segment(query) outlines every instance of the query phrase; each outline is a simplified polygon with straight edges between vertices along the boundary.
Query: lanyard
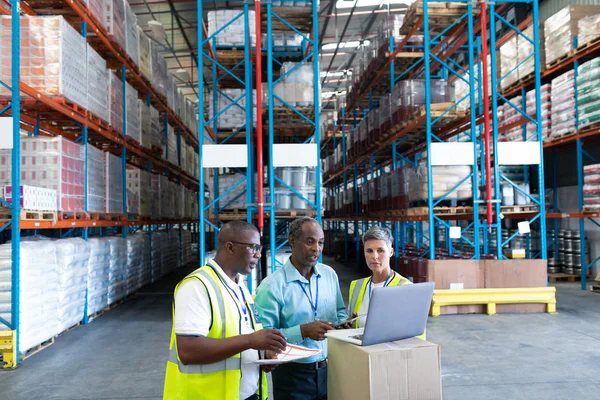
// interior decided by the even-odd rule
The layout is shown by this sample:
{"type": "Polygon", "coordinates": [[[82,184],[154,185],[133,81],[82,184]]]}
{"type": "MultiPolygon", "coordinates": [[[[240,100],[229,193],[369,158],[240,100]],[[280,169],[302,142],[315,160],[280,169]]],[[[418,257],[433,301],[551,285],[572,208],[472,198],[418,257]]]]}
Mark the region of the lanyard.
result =
{"type": "MultiPolygon", "coordinates": [[[[383,287],[386,287],[390,279],[394,274],[395,273],[391,272],[390,273],[386,279],[384,283],[383,287]]],[[[369,286],[368,290],[369,294],[369,298],[371,297],[372,289],[372,277],[369,281],[369,286]]]]}
{"type": "MultiPolygon", "coordinates": [[[[314,304],[311,298],[306,291],[302,283],[299,280],[298,283],[300,284],[301,288],[308,300],[313,311],[315,321],[317,318],[318,299],[319,295],[319,287],[318,283],[319,277],[317,274],[316,279],[316,296],[314,304]]],[[[309,280],[309,284],[310,286],[310,282],[309,280]]]]}
{"type": "Polygon", "coordinates": [[[236,299],[238,304],[240,304],[244,317],[245,322],[248,322],[248,313],[246,301],[244,293],[242,289],[240,288],[239,287],[240,291],[243,301],[244,302],[241,301],[237,294],[235,290],[233,289],[223,280],[223,282],[230,292],[234,295],[236,299]]]}

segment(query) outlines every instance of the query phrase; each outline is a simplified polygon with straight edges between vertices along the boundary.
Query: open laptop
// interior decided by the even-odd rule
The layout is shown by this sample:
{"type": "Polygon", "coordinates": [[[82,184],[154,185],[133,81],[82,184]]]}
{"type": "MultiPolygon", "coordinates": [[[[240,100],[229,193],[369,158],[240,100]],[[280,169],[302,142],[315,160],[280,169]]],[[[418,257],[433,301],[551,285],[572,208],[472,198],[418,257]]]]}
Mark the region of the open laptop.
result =
{"type": "Polygon", "coordinates": [[[431,282],[391,287],[375,288],[371,295],[370,303],[364,328],[340,330],[334,330],[327,332],[326,336],[362,346],[366,346],[409,338],[420,335],[425,331],[429,311],[435,283],[431,282]]]}

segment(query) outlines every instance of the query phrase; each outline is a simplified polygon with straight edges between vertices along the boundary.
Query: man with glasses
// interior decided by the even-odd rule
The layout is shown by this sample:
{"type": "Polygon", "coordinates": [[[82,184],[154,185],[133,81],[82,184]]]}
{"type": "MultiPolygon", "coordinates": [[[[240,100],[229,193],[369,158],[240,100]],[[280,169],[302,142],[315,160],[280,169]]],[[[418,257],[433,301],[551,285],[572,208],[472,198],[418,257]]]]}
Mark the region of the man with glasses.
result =
{"type": "Polygon", "coordinates": [[[182,280],[175,289],[173,309],[173,325],[164,391],[164,399],[204,399],[251,400],[267,399],[268,393],[265,375],[255,361],[259,359],[259,350],[264,350],[267,357],[272,358],[286,348],[285,336],[276,329],[263,329],[251,296],[244,285],[239,283],[241,275],[249,275],[259,264],[262,249],[258,229],[244,221],[233,221],[224,225],[219,232],[217,253],[214,259],[182,280]]]}
{"type": "MultiPolygon", "coordinates": [[[[334,329],[333,325],[345,321],[347,315],[340,289],[337,275],[331,267],[318,262],[323,249],[324,235],[320,225],[314,218],[304,217],[295,220],[290,224],[288,240],[292,250],[292,254],[283,267],[264,280],[257,289],[256,302],[263,325],[269,328],[281,329],[289,343],[322,350],[320,354],[293,363],[283,364],[273,371],[274,400],[303,399],[327,399],[327,344],[324,334],[329,330],[334,329]]],[[[351,327],[346,323],[345,328],[351,327]]]]}

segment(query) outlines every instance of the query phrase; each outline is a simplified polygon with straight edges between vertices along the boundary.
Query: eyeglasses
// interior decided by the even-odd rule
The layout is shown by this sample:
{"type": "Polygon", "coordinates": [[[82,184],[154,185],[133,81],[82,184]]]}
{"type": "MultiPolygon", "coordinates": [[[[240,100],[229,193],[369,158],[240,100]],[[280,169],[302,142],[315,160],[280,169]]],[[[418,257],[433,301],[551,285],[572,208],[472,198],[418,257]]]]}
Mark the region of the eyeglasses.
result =
{"type": "Polygon", "coordinates": [[[241,242],[231,241],[231,243],[236,244],[245,245],[254,253],[261,253],[263,248],[263,246],[258,244],[241,242]]]}

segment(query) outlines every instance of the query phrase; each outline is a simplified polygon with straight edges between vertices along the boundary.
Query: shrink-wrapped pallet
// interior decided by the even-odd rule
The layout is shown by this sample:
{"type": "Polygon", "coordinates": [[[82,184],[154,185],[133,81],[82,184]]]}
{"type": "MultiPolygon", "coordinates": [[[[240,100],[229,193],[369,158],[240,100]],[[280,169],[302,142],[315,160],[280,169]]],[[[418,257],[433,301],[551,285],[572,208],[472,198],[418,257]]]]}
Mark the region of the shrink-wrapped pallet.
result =
{"type": "Polygon", "coordinates": [[[106,198],[106,213],[122,214],[124,213],[123,204],[123,179],[122,162],[121,158],[107,152],[105,155],[105,176],[106,198]]]}
{"type": "Polygon", "coordinates": [[[152,191],[151,176],[149,172],[137,168],[127,169],[127,178],[126,182],[128,191],[128,195],[132,194],[131,198],[128,197],[128,212],[144,216],[150,216],[152,213],[152,191]]]}
{"type": "Polygon", "coordinates": [[[105,27],[110,38],[122,48],[120,49],[126,50],[126,42],[125,33],[126,29],[125,2],[124,0],[104,0],[104,5],[105,27]]]}
{"type": "MultiPolygon", "coordinates": [[[[62,16],[40,17],[20,17],[20,44],[20,81],[45,95],[53,97],[60,97],[69,102],[87,109],[86,60],[86,41],[62,16]]],[[[10,85],[12,77],[11,65],[12,61],[12,19],[8,16],[2,16],[0,27],[0,61],[3,66],[0,70],[0,80],[10,85]]],[[[10,96],[12,92],[4,86],[0,86],[0,96],[10,96]]]]}
{"type": "Polygon", "coordinates": [[[79,238],[69,238],[55,241],[58,264],[59,280],[59,309],[58,307],[59,333],[77,324],[83,320],[84,314],[86,292],[88,275],[87,270],[89,262],[91,247],[89,243],[79,238]]]}
{"type": "Polygon", "coordinates": [[[125,11],[125,42],[126,52],[136,65],[139,65],[139,46],[137,24],[137,19],[136,15],[133,11],[127,0],[123,0],[125,11]]]}
{"type": "Polygon", "coordinates": [[[141,140],[141,130],[140,113],[138,97],[138,92],[128,83],[126,83],[126,97],[127,101],[126,108],[126,113],[127,129],[126,136],[130,137],[140,144],[141,140]]]}
{"type": "Polygon", "coordinates": [[[164,58],[160,53],[158,44],[151,43],[151,66],[152,75],[151,79],[153,88],[158,91],[159,94],[166,97],[167,95],[167,87],[168,73],[167,64],[164,58]]]}
{"type": "Polygon", "coordinates": [[[151,178],[151,189],[152,193],[151,208],[152,209],[151,216],[155,219],[159,219],[162,217],[161,212],[161,206],[160,202],[161,198],[160,193],[160,176],[152,173],[151,178]]]}
{"type": "Polygon", "coordinates": [[[177,148],[177,136],[174,128],[170,125],[168,125],[168,156],[167,160],[174,165],[179,165],[178,155],[177,148]]]}
{"type": "Polygon", "coordinates": [[[106,170],[104,166],[105,160],[104,152],[88,144],[88,212],[98,213],[102,213],[106,212],[106,193],[105,178],[106,170]]]}
{"type": "Polygon", "coordinates": [[[109,271],[109,277],[108,298],[107,296],[108,306],[123,298],[126,294],[127,261],[127,242],[123,237],[113,236],[108,238],[110,248],[109,271]]]}
{"type": "Polygon", "coordinates": [[[164,256],[166,252],[167,240],[167,232],[151,232],[151,270],[152,282],[155,282],[160,279],[163,275],[163,262],[164,256]]]}
{"type": "Polygon", "coordinates": [[[109,99],[109,80],[108,76],[109,72],[106,66],[106,62],[88,43],[87,48],[87,102],[89,111],[104,121],[110,123],[109,107],[107,107],[109,99]]]}
{"type": "MultiPolygon", "coordinates": [[[[245,33],[244,17],[237,18],[241,12],[240,10],[224,10],[209,11],[207,16],[208,22],[208,35],[212,36],[220,29],[225,26],[227,27],[216,35],[216,42],[217,46],[246,46],[246,36],[248,36],[252,45],[256,42],[255,24],[249,23],[249,32],[245,33]]],[[[254,21],[255,17],[255,12],[251,10],[247,13],[249,21],[254,21]]]]}
{"type": "Polygon", "coordinates": [[[145,284],[148,283],[149,271],[148,265],[149,251],[149,243],[148,234],[144,233],[136,233],[127,236],[127,255],[126,278],[126,294],[128,295],[135,292],[145,284]]]}
{"type": "Polygon", "coordinates": [[[138,40],[139,62],[139,67],[141,72],[143,76],[150,80],[152,79],[152,72],[151,49],[151,42],[147,35],[144,32],[142,28],[138,26],[137,28],[138,40]]]}
{"type": "Polygon", "coordinates": [[[583,18],[578,21],[578,44],[581,46],[593,41],[599,37],[600,37],[600,14],[596,14],[583,18]]]}
{"type": "MultiPolygon", "coordinates": [[[[50,339],[59,333],[58,319],[58,302],[59,280],[55,244],[51,241],[22,241],[20,247],[20,267],[18,299],[20,305],[19,310],[19,351],[22,353],[50,339]],[[39,260],[44,260],[43,264],[39,260]]],[[[0,245],[0,318],[10,322],[14,321],[11,306],[12,270],[12,248],[11,243],[0,245]]]]}
{"type": "Polygon", "coordinates": [[[87,266],[87,289],[88,317],[104,309],[108,304],[109,271],[110,269],[110,244],[108,238],[89,238],[90,250],[90,254],[87,266]]]}
{"type": "Polygon", "coordinates": [[[123,90],[122,81],[111,71],[109,71],[109,80],[108,84],[109,88],[109,98],[108,105],[110,117],[110,126],[117,131],[123,133],[123,90]]]}

